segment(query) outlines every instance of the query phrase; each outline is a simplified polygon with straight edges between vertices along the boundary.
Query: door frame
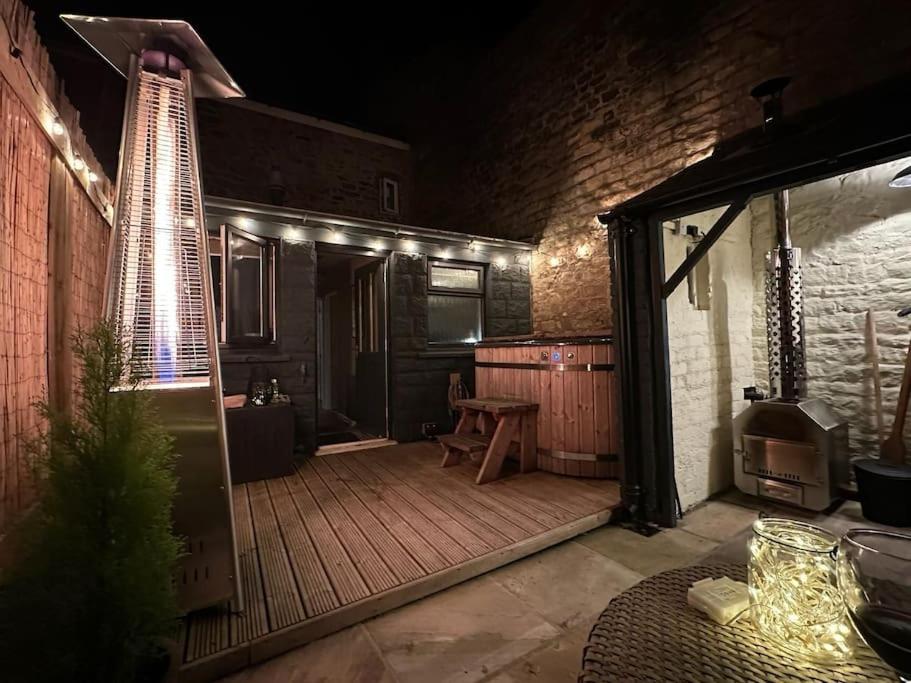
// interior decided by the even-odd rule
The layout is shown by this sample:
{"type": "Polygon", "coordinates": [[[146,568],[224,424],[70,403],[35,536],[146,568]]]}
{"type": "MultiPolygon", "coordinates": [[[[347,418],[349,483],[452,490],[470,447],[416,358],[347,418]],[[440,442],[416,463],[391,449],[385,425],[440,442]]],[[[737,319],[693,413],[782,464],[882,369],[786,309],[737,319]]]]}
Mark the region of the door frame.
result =
{"type": "MultiPolygon", "coordinates": [[[[371,249],[357,246],[342,245],[331,242],[316,241],[316,264],[315,279],[319,276],[320,253],[332,253],[355,257],[360,256],[372,257],[382,261],[383,269],[382,304],[382,312],[384,319],[384,332],[381,339],[384,361],[385,388],[383,393],[385,400],[385,436],[372,440],[351,443],[352,450],[360,444],[387,442],[390,438],[392,417],[391,404],[390,357],[390,327],[389,312],[391,251],[371,249]]],[[[321,355],[317,352],[315,361],[317,380],[315,410],[315,417],[317,445],[316,451],[318,455],[321,448],[318,443],[319,433],[319,417],[321,404],[319,386],[319,379],[321,375],[321,355]]],[[[317,315],[318,295],[314,300],[314,315],[317,315]]]]}

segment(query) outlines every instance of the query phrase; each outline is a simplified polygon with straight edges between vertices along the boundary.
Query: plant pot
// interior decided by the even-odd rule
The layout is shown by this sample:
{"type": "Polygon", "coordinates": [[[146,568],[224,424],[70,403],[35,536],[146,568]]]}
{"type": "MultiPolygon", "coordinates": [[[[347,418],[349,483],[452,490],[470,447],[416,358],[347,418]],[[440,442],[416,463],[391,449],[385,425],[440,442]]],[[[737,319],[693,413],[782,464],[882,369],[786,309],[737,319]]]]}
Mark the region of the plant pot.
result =
{"type": "Polygon", "coordinates": [[[169,648],[162,646],[157,646],[147,653],[140,656],[137,665],[135,683],[160,683],[165,680],[166,676],[170,672],[172,663],[172,653],[169,648]]]}
{"type": "Polygon", "coordinates": [[[859,497],[863,516],[868,520],[886,525],[904,527],[911,526],[911,466],[896,466],[882,462],[876,459],[862,459],[853,462],[859,497]]]}

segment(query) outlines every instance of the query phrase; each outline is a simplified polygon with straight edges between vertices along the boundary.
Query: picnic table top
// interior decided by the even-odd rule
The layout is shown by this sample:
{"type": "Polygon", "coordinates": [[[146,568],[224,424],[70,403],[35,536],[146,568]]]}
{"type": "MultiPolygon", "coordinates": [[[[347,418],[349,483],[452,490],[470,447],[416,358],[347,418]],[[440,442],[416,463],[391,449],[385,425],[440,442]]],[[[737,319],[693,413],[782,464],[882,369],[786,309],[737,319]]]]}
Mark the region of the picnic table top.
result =
{"type": "Polygon", "coordinates": [[[513,398],[501,398],[491,397],[489,398],[463,399],[456,402],[457,407],[470,410],[488,412],[494,414],[503,414],[517,412],[525,412],[537,410],[539,406],[535,403],[513,398]]]}

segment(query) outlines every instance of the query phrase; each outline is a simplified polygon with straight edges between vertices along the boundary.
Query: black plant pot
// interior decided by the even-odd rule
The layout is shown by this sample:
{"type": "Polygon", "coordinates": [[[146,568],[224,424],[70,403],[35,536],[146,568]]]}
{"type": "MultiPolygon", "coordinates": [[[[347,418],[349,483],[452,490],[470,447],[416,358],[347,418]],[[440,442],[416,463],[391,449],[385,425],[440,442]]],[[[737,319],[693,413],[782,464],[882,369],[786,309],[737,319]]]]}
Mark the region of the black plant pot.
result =
{"type": "Polygon", "coordinates": [[[863,516],[868,520],[882,524],[903,527],[911,526],[911,467],[890,465],[875,459],[862,459],[853,462],[863,516]]]}
{"type": "Polygon", "coordinates": [[[137,665],[135,683],[161,683],[165,678],[169,671],[171,664],[171,652],[165,646],[160,646],[140,656],[137,665]]]}

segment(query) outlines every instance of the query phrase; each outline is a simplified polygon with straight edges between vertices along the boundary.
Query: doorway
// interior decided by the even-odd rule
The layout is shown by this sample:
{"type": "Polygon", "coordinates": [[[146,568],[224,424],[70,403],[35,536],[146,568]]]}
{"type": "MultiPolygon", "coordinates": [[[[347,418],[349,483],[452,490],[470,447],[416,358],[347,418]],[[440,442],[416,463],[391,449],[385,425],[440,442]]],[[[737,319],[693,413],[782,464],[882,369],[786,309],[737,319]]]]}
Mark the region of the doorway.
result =
{"type": "Polygon", "coordinates": [[[386,260],[374,253],[319,244],[317,253],[318,447],[333,447],[386,438],[388,434],[386,260]]]}

